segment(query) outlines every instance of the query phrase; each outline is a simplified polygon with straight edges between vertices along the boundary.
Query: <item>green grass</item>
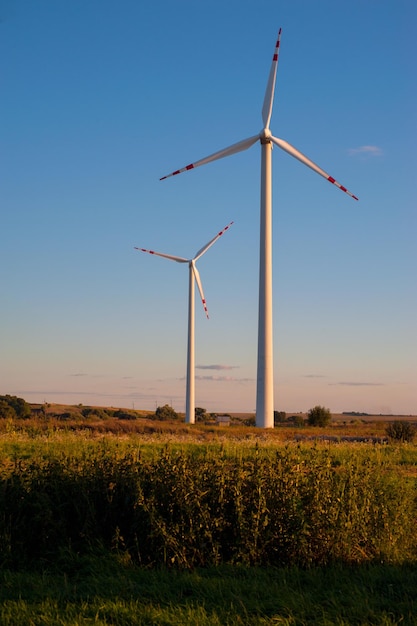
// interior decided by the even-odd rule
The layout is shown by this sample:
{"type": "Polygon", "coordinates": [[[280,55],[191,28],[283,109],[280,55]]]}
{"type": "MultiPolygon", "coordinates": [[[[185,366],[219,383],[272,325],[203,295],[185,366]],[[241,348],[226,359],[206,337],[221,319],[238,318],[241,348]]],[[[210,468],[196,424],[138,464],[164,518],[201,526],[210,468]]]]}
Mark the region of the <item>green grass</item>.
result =
{"type": "Polygon", "coordinates": [[[244,626],[289,625],[346,626],[350,625],[401,626],[415,625],[417,612],[417,567],[413,565],[392,566],[379,564],[356,567],[333,567],[302,570],[295,568],[255,568],[226,566],[182,572],[163,569],[147,570],[134,567],[113,556],[99,555],[81,558],[66,553],[52,570],[19,572],[3,571],[0,575],[0,623],[4,626],[78,626],[90,624],[120,626],[151,625],[177,626],[181,625],[214,626],[240,625],[244,626]]]}
{"type": "Polygon", "coordinates": [[[98,545],[108,549],[122,550],[140,565],[191,568],[224,564],[313,566],[337,562],[359,563],[383,559],[391,563],[402,563],[417,555],[417,539],[414,531],[417,514],[416,483],[413,477],[399,476],[397,468],[381,449],[365,454],[355,448],[336,457],[328,449],[309,447],[258,448],[202,446],[188,444],[160,449],[119,446],[106,440],[93,447],[81,447],[69,456],[59,447],[59,454],[46,455],[39,447],[33,457],[20,458],[17,452],[5,459],[0,478],[0,559],[11,564],[47,559],[52,562],[59,551],[70,548],[83,554],[98,545]]]}
{"type": "MultiPolygon", "coordinates": [[[[56,459],[67,457],[81,458],[94,454],[102,448],[112,455],[121,456],[128,452],[139,453],[146,457],[153,457],[167,447],[174,451],[210,451],[231,456],[252,456],[255,450],[268,453],[284,449],[296,449],[302,454],[308,455],[311,449],[327,450],[335,462],[342,462],[354,456],[366,459],[374,459],[397,469],[409,471],[417,476],[417,444],[380,444],[347,442],[279,440],[277,432],[268,432],[251,429],[224,428],[199,426],[180,434],[160,432],[144,433],[120,433],[104,432],[78,427],[75,431],[68,428],[47,428],[39,429],[34,426],[27,427],[24,421],[9,422],[7,429],[0,419],[0,424],[4,430],[0,434],[0,467],[6,463],[29,460],[56,459]]],[[[300,429],[292,429],[293,436],[298,436],[300,429]]],[[[317,435],[322,434],[320,429],[314,429],[317,435]]]]}
{"type": "Polygon", "coordinates": [[[89,429],[37,428],[35,423],[15,426],[12,422],[3,425],[0,437],[0,626],[163,625],[227,625],[417,626],[417,445],[382,445],[327,442],[283,442],[266,432],[240,435],[236,429],[195,429],[191,431],[111,434],[89,429]]]}

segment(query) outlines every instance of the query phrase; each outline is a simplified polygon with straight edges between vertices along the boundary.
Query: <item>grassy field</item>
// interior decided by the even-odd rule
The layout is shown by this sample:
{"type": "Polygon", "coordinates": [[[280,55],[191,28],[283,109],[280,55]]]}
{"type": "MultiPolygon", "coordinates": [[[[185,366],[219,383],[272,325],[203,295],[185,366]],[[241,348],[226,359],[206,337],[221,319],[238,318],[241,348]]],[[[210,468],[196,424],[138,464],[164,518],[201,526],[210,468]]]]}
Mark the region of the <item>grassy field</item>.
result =
{"type": "Polygon", "coordinates": [[[61,557],[54,568],[41,571],[0,571],[0,623],[4,626],[110,626],[158,625],[163,626],[277,626],[415,626],[417,610],[417,568],[413,564],[398,566],[376,564],[358,567],[337,566],[304,570],[297,568],[256,568],[225,566],[188,571],[146,570],[125,564],[122,560],[108,555],[83,557],[72,556],[61,557]]]}
{"type": "MultiPolygon", "coordinates": [[[[46,404],[32,404],[33,419],[22,422],[0,419],[0,433],[21,429],[27,433],[32,427],[34,432],[57,430],[64,431],[82,430],[86,432],[122,434],[158,435],[210,441],[220,437],[272,442],[279,442],[327,437],[384,438],[387,424],[399,420],[408,421],[417,427],[417,416],[332,414],[332,422],[324,429],[305,426],[296,428],[290,423],[279,424],[276,428],[267,430],[253,428],[243,425],[244,421],[255,416],[253,414],[231,413],[230,433],[214,422],[207,424],[198,423],[191,426],[184,423],[184,415],[179,413],[179,420],[174,422],[157,421],[154,414],[150,411],[134,409],[123,409],[112,407],[89,407],[82,405],[65,405],[45,403],[46,404]],[[115,413],[119,413],[122,417],[111,417],[115,413]],[[85,413],[90,411],[86,418],[85,413]]],[[[305,420],[308,414],[303,413],[293,414],[289,413],[287,419],[294,415],[305,420]]]]}
{"type": "Polygon", "coordinates": [[[265,624],[372,625],[417,624],[417,445],[367,442],[385,436],[386,420],[340,419],[325,429],[280,427],[269,432],[247,427],[155,422],[142,412],[136,419],[81,419],[78,407],[49,406],[50,414],[23,420],[0,420],[0,625],[132,625],[141,624],[256,625],[265,624]]]}

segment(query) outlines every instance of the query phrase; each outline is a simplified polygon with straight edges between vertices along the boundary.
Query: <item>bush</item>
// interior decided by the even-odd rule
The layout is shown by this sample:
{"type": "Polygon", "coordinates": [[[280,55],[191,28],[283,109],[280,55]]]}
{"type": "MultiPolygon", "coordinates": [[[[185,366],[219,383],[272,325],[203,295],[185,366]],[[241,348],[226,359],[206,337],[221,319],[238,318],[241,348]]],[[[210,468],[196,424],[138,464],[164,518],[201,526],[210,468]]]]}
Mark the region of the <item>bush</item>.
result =
{"type": "Polygon", "coordinates": [[[17,397],[15,396],[5,395],[0,397],[0,417],[15,417],[24,419],[31,417],[31,409],[29,404],[22,398],[17,397]]]}
{"type": "Polygon", "coordinates": [[[179,417],[177,413],[172,407],[167,404],[163,405],[165,406],[158,406],[155,412],[155,415],[156,419],[161,420],[177,420],[179,417]]]}
{"type": "Polygon", "coordinates": [[[286,412],[284,411],[278,411],[274,410],[274,426],[276,426],[281,423],[285,422],[286,418],[286,412]]]}
{"type": "Polygon", "coordinates": [[[107,410],[97,407],[86,407],[81,410],[83,417],[88,418],[92,418],[105,419],[109,417],[110,416],[107,410]]]}
{"type": "Polygon", "coordinates": [[[16,413],[13,407],[8,404],[5,400],[1,399],[0,400],[0,418],[7,419],[11,419],[16,418],[16,413]]]}
{"type": "Polygon", "coordinates": [[[414,438],[416,433],[416,429],[410,422],[406,421],[396,421],[389,424],[386,429],[386,433],[388,437],[392,440],[403,442],[411,442],[414,438]]]}
{"type": "Polygon", "coordinates": [[[295,427],[304,427],[305,425],[305,421],[302,416],[303,415],[298,414],[296,415],[291,416],[291,418],[288,418],[288,421],[291,421],[295,427]]]}
{"type": "Polygon", "coordinates": [[[322,427],[327,425],[331,420],[331,415],[330,410],[322,406],[318,405],[309,410],[307,416],[307,421],[308,425],[313,426],[317,426],[322,427]]]}
{"type": "Polygon", "coordinates": [[[198,422],[204,422],[211,418],[210,417],[206,412],[206,409],[201,407],[195,407],[195,421],[198,422]]]}
{"type": "Polygon", "coordinates": [[[134,420],[137,418],[137,414],[133,412],[125,410],[120,409],[113,412],[113,417],[123,420],[134,420]]]}

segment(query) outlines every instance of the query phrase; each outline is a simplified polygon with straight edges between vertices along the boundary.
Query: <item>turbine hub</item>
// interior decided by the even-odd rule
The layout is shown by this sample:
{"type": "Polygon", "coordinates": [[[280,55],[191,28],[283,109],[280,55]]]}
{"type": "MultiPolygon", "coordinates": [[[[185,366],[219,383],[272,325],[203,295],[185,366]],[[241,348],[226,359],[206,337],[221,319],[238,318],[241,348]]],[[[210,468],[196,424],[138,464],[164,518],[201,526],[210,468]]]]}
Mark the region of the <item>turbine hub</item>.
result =
{"type": "Polygon", "coordinates": [[[264,128],[260,133],[260,138],[261,144],[271,143],[271,140],[272,134],[269,128],[264,128]]]}

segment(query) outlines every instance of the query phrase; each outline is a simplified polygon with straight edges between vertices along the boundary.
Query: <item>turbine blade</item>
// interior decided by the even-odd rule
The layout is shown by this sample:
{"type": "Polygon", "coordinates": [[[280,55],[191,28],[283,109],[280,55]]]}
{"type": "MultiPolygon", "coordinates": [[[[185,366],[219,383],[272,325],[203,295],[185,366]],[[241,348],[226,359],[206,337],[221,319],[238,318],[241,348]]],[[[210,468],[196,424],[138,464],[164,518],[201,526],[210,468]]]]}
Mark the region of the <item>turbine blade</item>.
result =
{"type": "Polygon", "coordinates": [[[195,267],[195,263],[194,259],[191,263],[191,267],[197,284],[200,295],[204,310],[206,314],[206,317],[209,318],[208,311],[204,294],[201,281],[200,275],[196,266],[195,267]]]}
{"type": "Polygon", "coordinates": [[[143,252],[162,257],[181,263],[188,263],[189,261],[190,260],[181,257],[170,255],[141,248],[137,247],[135,247],[135,249],[143,252]]]}
{"type": "Polygon", "coordinates": [[[232,221],[221,231],[202,248],[197,252],[193,260],[196,261],[219,239],[231,226],[234,222],[232,221]]]}
{"type": "Polygon", "coordinates": [[[354,195],[342,185],[338,182],[331,176],[323,170],[307,157],[287,142],[281,139],[271,136],[271,140],[279,147],[309,167],[314,171],[322,176],[327,180],[333,184],[353,198],[353,199],[358,200],[358,198],[354,195]]]}
{"type": "Polygon", "coordinates": [[[195,168],[208,163],[231,155],[247,149],[252,145],[259,139],[259,135],[258,135],[245,139],[228,147],[213,154],[183,168],[175,171],[170,174],[164,176],[159,180],[163,180],[170,177],[195,168]]]}
{"type": "Polygon", "coordinates": [[[274,95],[279,53],[281,34],[282,30],[280,27],[277,39],[274,52],[266,89],[262,111],[262,117],[265,129],[269,129],[270,119],[271,119],[274,95]]]}

